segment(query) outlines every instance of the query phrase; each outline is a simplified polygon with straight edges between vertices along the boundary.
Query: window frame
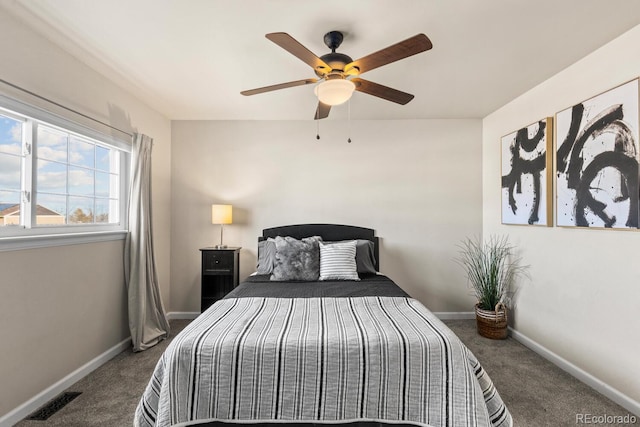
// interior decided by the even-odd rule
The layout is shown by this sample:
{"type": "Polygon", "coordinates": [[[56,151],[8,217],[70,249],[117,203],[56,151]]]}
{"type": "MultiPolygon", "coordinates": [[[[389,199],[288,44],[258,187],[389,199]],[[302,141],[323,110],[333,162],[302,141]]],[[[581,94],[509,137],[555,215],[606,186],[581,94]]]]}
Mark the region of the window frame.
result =
{"type": "Polygon", "coordinates": [[[24,129],[23,157],[22,164],[20,226],[0,226],[0,251],[35,247],[52,246],[97,241],[125,239],[127,231],[127,209],[129,190],[131,151],[131,141],[92,128],[46,110],[0,94],[0,113],[14,119],[25,120],[24,129]],[[118,212],[119,222],[115,223],[70,224],[58,225],[35,224],[36,206],[38,191],[36,185],[38,142],[36,136],[38,124],[59,129],[64,132],[96,143],[96,146],[103,146],[117,150],[119,159],[118,212]]]}

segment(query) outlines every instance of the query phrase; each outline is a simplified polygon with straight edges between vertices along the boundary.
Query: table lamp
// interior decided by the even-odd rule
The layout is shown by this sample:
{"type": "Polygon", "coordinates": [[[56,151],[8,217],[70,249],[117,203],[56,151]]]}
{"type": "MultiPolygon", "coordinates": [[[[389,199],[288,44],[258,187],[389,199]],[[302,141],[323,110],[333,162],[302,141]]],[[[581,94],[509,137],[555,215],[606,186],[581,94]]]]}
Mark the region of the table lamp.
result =
{"type": "Polygon", "coordinates": [[[226,248],[227,246],[223,244],[223,228],[224,224],[232,224],[232,205],[212,204],[212,224],[220,225],[220,244],[215,246],[215,248],[220,249],[226,248]]]}

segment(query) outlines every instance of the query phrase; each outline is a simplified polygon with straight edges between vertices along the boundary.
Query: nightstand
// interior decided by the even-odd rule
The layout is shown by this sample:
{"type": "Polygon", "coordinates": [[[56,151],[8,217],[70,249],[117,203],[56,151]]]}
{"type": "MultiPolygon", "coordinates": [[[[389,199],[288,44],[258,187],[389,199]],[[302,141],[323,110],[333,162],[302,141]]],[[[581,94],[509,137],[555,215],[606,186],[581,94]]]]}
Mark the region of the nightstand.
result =
{"type": "Polygon", "coordinates": [[[204,248],[200,249],[202,254],[201,283],[201,312],[204,311],[214,303],[236,287],[239,281],[239,257],[240,247],[229,247],[221,249],[211,248],[204,248]]]}

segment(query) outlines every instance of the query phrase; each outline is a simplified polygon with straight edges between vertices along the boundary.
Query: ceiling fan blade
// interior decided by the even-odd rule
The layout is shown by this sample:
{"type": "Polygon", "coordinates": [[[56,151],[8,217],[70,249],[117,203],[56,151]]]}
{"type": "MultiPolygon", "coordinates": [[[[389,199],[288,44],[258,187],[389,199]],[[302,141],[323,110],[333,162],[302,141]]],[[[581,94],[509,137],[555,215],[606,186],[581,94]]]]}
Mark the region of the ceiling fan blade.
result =
{"type": "Polygon", "coordinates": [[[318,104],[314,118],[315,120],[327,118],[329,116],[330,108],[331,110],[331,105],[325,104],[321,102],[318,102],[318,104]]]}
{"type": "Polygon", "coordinates": [[[357,69],[359,74],[372,70],[379,67],[408,57],[428,50],[433,47],[431,42],[427,36],[423,34],[417,34],[417,35],[376,52],[347,64],[345,68],[346,73],[355,68],[357,69]]]}
{"type": "Polygon", "coordinates": [[[411,101],[414,97],[414,95],[397,90],[383,85],[359,78],[354,78],[350,80],[356,85],[355,90],[361,92],[403,105],[404,105],[411,101]]]}
{"type": "Polygon", "coordinates": [[[314,78],[310,79],[299,80],[285,83],[284,83],[263,87],[250,90],[247,90],[240,92],[243,95],[248,96],[266,92],[298,86],[316,83],[318,80],[314,78]]]}
{"type": "Polygon", "coordinates": [[[265,37],[289,52],[316,70],[324,74],[331,71],[331,67],[300,43],[288,34],[283,32],[278,32],[276,33],[268,33],[265,37]]]}

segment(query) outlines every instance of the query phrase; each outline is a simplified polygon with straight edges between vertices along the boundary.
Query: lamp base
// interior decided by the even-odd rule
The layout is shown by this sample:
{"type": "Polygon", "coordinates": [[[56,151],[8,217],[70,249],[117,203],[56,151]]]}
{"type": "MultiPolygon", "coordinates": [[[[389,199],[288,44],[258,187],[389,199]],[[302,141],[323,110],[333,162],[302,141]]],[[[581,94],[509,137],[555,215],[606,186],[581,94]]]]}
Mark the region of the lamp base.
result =
{"type": "Polygon", "coordinates": [[[215,245],[214,248],[217,249],[225,249],[229,246],[225,245],[215,245]]]}

